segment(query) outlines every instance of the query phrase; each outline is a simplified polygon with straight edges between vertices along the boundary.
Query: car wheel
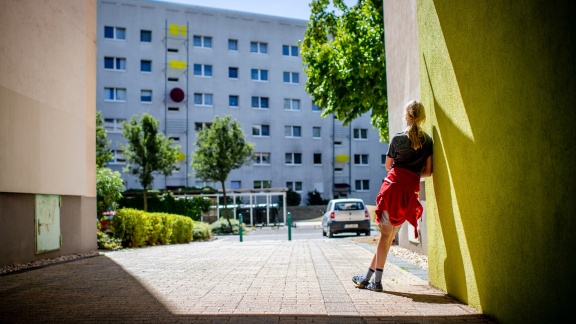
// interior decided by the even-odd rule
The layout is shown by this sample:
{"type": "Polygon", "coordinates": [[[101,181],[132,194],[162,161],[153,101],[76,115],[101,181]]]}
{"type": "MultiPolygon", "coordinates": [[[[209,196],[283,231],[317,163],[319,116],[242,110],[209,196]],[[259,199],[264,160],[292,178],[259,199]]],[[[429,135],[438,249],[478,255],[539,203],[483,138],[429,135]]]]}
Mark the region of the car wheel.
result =
{"type": "Polygon", "coordinates": [[[331,231],[329,231],[328,236],[329,238],[333,238],[333,232],[331,231]]]}
{"type": "Polygon", "coordinates": [[[359,236],[360,236],[361,232],[356,232],[356,235],[359,236]]]}
{"type": "Polygon", "coordinates": [[[370,236],[371,233],[370,230],[366,230],[368,231],[365,231],[365,236],[370,236]]]}
{"type": "Polygon", "coordinates": [[[324,229],[322,229],[322,234],[324,237],[327,236],[326,231],[325,233],[324,229]]]}

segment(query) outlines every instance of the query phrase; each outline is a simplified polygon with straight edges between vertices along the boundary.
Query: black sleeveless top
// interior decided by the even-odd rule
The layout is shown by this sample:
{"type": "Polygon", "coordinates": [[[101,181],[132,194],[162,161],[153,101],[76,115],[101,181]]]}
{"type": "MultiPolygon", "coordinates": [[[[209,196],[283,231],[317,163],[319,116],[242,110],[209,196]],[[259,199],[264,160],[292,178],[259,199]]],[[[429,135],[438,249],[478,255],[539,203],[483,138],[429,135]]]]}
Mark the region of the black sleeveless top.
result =
{"type": "Polygon", "coordinates": [[[407,134],[403,133],[396,133],[390,142],[387,156],[394,160],[392,167],[398,167],[406,169],[418,174],[421,174],[427,159],[433,152],[433,143],[432,139],[428,134],[424,133],[424,137],[420,137],[422,147],[417,150],[412,149],[411,145],[411,141],[407,134]]]}

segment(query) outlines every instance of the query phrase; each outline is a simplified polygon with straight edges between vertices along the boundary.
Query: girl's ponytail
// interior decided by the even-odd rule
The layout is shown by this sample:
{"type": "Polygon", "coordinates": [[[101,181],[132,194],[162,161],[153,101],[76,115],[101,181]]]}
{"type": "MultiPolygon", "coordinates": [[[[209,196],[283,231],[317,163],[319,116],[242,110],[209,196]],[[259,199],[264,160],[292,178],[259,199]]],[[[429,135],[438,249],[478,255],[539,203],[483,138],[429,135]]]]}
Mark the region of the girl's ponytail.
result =
{"type": "Polygon", "coordinates": [[[419,126],[424,122],[426,116],[425,115],[424,107],[421,101],[413,100],[407,104],[405,111],[405,116],[408,126],[405,132],[406,132],[411,141],[411,146],[415,151],[421,148],[426,139],[424,133],[419,126]]]}

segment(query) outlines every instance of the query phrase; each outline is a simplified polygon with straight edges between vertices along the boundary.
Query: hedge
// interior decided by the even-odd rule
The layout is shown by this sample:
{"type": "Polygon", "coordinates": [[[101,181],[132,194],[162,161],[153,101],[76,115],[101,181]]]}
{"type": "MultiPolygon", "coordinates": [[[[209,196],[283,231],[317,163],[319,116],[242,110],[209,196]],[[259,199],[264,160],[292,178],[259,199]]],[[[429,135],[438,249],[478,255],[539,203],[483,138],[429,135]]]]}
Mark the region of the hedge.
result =
{"type": "Polygon", "coordinates": [[[162,213],[150,213],[139,210],[128,208],[118,210],[112,222],[112,230],[115,237],[121,239],[123,247],[139,247],[147,245],[152,245],[176,243],[185,243],[193,241],[194,239],[201,240],[209,239],[211,234],[208,224],[200,222],[194,222],[191,218],[178,215],[162,213]]]}

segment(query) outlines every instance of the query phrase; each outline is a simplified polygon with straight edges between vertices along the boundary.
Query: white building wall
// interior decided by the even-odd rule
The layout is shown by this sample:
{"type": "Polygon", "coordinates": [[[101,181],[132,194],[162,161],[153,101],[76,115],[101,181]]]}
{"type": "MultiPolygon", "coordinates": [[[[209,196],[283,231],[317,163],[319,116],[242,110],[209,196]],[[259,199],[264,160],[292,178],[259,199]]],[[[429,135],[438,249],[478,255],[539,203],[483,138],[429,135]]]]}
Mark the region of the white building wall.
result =
{"type": "MultiPolygon", "coordinates": [[[[145,111],[161,121],[161,130],[166,129],[166,137],[179,137],[186,160],[180,163],[181,171],[169,177],[157,175],[153,189],[162,189],[168,186],[202,186],[202,180],[194,178],[194,172],[189,165],[195,142],[195,123],[210,123],[215,116],[231,115],[240,122],[249,141],[256,143],[255,152],[271,153],[271,165],[254,165],[231,171],[226,184],[228,190],[232,181],[241,181],[242,189],[253,188],[254,180],[270,180],[273,188],[286,187],[288,181],[302,182],[302,204],[306,204],[307,193],[317,188],[322,189],[322,198],[332,198],[334,168],[333,117],[322,118],[319,111],[313,111],[311,98],[305,91],[306,76],[304,72],[301,57],[283,56],[282,45],[297,46],[298,41],[303,39],[308,21],[195,6],[146,1],[126,0],[113,1],[98,0],[98,58],[97,107],[105,119],[128,119],[145,111]],[[109,87],[126,88],[127,95],[126,102],[112,102],[105,100],[105,89],[109,87]],[[104,57],[126,58],[126,71],[104,70],[104,57]],[[104,26],[125,28],[126,34],[125,40],[104,39],[104,26]],[[188,38],[180,36],[166,38],[166,24],[186,25],[188,38]],[[213,93],[213,105],[209,107],[194,105],[194,93],[213,93]],[[212,77],[193,76],[193,64],[212,65],[212,77]],[[212,48],[193,47],[193,35],[212,37],[212,48]],[[182,88],[186,94],[185,102],[175,104],[168,95],[174,87],[182,88]],[[269,98],[269,109],[253,109],[250,104],[253,96],[269,98]],[[257,137],[252,135],[252,125],[270,125],[270,137],[257,137]],[[268,81],[251,81],[251,69],[268,69],[268,81]],[[285,153],[302,153],[302,165],[285,165],[285,153]],[[250,42],[267,43],[268,54],[250,53],[250,42]],[[301,138],[285,138],[285,126],[301,126],[301,138]],[[284,109],[284,98],[300,100],[300,111],[289,111],[284,109]],[[168,60],[188,61],[188,71],[167,68],[168,60]],[[283,83],[283,72],[295,72],[299,74],[299,84],[283,83]],[[141,89],[152,90],[152,103],[140,103],[141,89]],[[149,44],[140,41],[140,30],[152,30],[152,40],[149,44]],[[140,60],[152,60],[152,71],[148,73],[140,72],[140,60]],[[239,79],[229,79],[228,67],[238,67],[239,79]],[[229,95],[239,95],[239,108],[229,106],[229,95]],[[228,39],[238,39],[238,50],[231,52],[228,48],[228,39]],[[313,165],[313,153],[322,153],[322,165],[313,165]],[[312,127],[321,127],[321,138],[312,138],[312,127]],[[177,48],[179,53],[168,53],[166,48],[177,48]],[[167,107],[179,107],[179,112],[168,111],[167,107]],[[178,78],[177,82],[166,81],[168,77],[178,78]]],[[[386,172],[380,157],[387,152],[387,144],[379,142],[378,132],[370,126],[370,118],[367,114],[353,121],[350,127],[368,129],[368,140],[352,140],[349,135],[339,150],[345,149],[351,161],[338,176],[352,186],[348,196],[362,198],[369,204],[373,203],[386,172]],[[354,154],[369,154],[369,166],[354,166],[354,154]],[[369,190],[355,191],[355,180],[370,180],[369,190]]],[[[124,138],[119,130],[109,131],[108,137],[117,151],[124,138]]],[[[141,188],[139,182],[133,176],[122,174],[128,188],[141,188]]],[[[110,163],[112,169],[121,170],[124,163],[110,163]]],[[[208,183],[213,187],[220,188],[220,184],[208,183]]]]}

